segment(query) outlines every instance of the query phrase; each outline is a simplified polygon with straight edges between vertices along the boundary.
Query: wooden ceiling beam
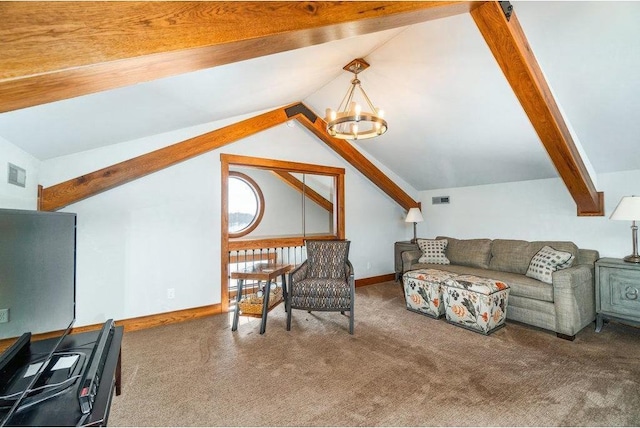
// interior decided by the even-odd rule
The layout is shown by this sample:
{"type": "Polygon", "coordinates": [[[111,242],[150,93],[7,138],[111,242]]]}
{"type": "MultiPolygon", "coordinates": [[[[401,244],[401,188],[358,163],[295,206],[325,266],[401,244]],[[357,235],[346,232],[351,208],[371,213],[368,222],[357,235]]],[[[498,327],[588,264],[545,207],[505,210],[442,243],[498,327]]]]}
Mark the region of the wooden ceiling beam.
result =
{"type": "Polygon", "coordinates": [[[272,174],[279,178],[285,183],[305,196],[332,214],[334,206],[332,202],[325,198],[317,192],[289,172],[280,170],[271,170],[272,174]]]}
{"type": "MultiPolygon", "coordinates": [[[[332,137],[326,131],[326,122],[318,117],[302,103],[296,103],[236,123],[107,167],[49,187],[41,189],[39,199],[39,211],[54,211],[121,185],[221,147],[285,122],[295,118],[320,139],[356,168],[406,210],[412,207],[420,207],[419,203],[415,201],[349,143],[332,137]]],[[[331,202],[316,194],[315,202],[333,212],[331,202]]],[[[290,185],[294,185],[290,180],[286,180],[290,185]]]]}
{"type": "Polygon", "coordinates": [[[479,2],[461,1],[312,2],[287,1],[271,2],[255,1],[199,2],[108,2],[100,1],[30,2],[0,2],[0,39],[3,45],[0,54],[0,113],[116,88],[262,56],[310,46],[349,37],[371,33],[467,12],[477,6],[479,2]]]}
{"type": "Polygon", "coordinates": [[[471,11],[471,15],[497,61],[543,144],[558,172],[577,205],[578,216],[604,216],[604,200],[603,193],[597,191],[547,83],[514,12],[507,18],[499,2],[487,2],[471,11]]]}
{"type": "Polygon", "coordinates": [[[54,211],[71,204],[168,167],[203,154],[290,120],[284,109],[280,108],[169,146],[148,153],[64,182],[42,189],[39,201],[39,209],[43,211],[54,211]]]}
{"type": "Polygon", "coordinates": [[[378,168],[347,141],[330,136],[326,130],[326,122],[318,116],[302,103],[303,109],[309,110],[307,114],[300,112],[295,117],[301,124],[358,170],[367,178],[407,211],[413,207],[420,207],[420,204],[405,192],[378,168]]]}

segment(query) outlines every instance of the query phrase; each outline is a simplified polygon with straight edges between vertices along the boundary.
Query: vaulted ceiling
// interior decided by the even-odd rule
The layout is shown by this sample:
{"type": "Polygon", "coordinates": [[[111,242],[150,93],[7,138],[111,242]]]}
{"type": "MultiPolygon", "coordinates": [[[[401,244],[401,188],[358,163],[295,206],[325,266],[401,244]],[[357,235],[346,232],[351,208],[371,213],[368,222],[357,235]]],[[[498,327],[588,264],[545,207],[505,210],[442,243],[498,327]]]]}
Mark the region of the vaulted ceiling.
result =
{"type": "MultiPolygon", "coordinates": [[[[49,4],[28,4],[4,2],[0,4],[1,16],[13,16],[16,9],[31,20],[0,21],[0,37],[16,46],[29,47],[22,62],[16,52],[0,51],[1,92],[0,136],[42,160],[213,121],[258,112],[301,101],[319,114],[339,103],[352,76],[341,68],[353,58],[364,57],[372,66],[359,76],[370,98],[384,109],[390,130],[382,137],[353,143],[398,174],[418,190],[422,190],[555,177],[559,174],[526,112],[470,13],[447,12],[434,19],[432,10],[416,8],[414,3],[395,2],[395,7],[416,9],[393,17],[371,8],[366,20],[358,24],[329,15],[334,24],[318,33],[306,22],[296,35],[276,34],[269,39],[260,34],[260,16],[268,6],[237,7],[237,14],[256,13],[256,27],[242,30],[232,21],[225,34],[248,33],[247,37],[226,50],[203,52],[197,65],[189,55],[170,64],[181,73],[163,78],[153,71],[162,68],[166,34],[159,37],[150,24],[149,40],[129,39],[130,45],[101,43],[98,39],[111,37],[118,31],[106,15],[98,28],[83,28],[62,8],[51,9],[49,4]],[[117,67],[127,61],[104,63],[110,74],[97,85],[69,92],[69,81],[80,78],[87,65],[101,65],[119,45],[123,52],[155,48],[156,63],[117,67]],[[85,32],[96,41],[90,46],[77,34],[85,32]],[[40,90],[27,92],[19,83],[27,81],[40,90]],[[37,26],[49,27],[48,37],[33,30],[37,26]],[[44,68],[50,65],[57,75],[44,68]],[[60,76],[70,79],[61,84],[60,76]]],[[[599,173],[640,168],[640,152],[634,139],[640,134],[640,81],[635,76],[640,66],[640,2],[565,2],[511,2],[516,15],[587,169],[599,173]]],[[[132,19],[154,19],[154,3],[131,2],[132,19]]],[[[311,12],[314,7],[330,9],[338,5],[298,1],[295,6],[311,12]]],[[[208,17],[176,16],[177,28],[208,17]]],[[[286,22],[288,10],[273,5],[264,20],[280,14],[286,22]]],[[[454,7],[466,10],[471,6],[461,2],[454,7]]],[[[90,1],[83,8],[98,12],[90,1]]]]}

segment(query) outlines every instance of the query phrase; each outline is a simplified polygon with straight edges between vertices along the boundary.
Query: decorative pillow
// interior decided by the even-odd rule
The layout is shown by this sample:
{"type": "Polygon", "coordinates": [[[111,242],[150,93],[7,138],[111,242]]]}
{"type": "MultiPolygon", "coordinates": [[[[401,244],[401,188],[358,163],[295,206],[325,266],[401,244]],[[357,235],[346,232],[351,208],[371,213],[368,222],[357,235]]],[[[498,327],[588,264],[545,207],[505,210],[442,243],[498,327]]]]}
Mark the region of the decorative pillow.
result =
{"type": "Polygon", "coordinates": [[[350,241],[318,240],[305,242],[307,251],[308,273],[308,278],[325,279],[334,279],[345,278],[345,265],[348,259],[350,241]]]}
{"type": "Polygon", "coordinates": [[[548,246],[544,246],[541,250],[537,252],[531,260],[527,271],[526,276],[539,280],[548,284],[552,284],[552,273],[556,271],[570,267],[574,260],[574,256],[570,252],[560,251],[554,249],[548,246]]]}
{"type": "Polygon", "coordinates": [[[418,239],[417,243],[423,255],[418,260],[419,263],[444,264],[450,264],[450,260],[446,257],[445,252],[448,242],[446,239],[439,239],[435,240],[429,239],[418,239]]]}

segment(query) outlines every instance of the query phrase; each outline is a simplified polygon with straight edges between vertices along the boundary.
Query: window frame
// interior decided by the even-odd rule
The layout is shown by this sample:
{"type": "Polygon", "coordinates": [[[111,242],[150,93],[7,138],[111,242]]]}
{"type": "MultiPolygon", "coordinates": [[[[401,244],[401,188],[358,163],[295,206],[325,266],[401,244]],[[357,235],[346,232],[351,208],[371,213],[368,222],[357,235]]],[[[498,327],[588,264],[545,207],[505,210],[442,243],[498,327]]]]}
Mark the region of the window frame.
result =
{"type": "Polygon", "coordinates": [[[250,224],[246,227],[236,232],[228,232],[228,238],[239,238],[249,234],[260,224],[264,213],[265,203],[264,197],[262,191],[257,183],[252,178],[245,174],[237,171],[228,171],[228,179],[235,178],[243,181],[250,187],[256,197],[258,208],[256,215],[250,224]]]}

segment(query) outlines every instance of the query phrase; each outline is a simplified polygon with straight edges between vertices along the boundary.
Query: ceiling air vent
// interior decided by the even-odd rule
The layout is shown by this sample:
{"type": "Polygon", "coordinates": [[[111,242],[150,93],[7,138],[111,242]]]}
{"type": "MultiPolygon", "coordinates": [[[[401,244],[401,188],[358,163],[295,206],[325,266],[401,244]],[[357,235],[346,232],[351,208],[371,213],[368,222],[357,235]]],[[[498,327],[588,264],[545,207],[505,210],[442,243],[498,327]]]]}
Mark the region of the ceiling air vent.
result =
{"type": "Polygon", "coordinates": [[[432,197],[432,204],[448,204],[450,203],[450,199],[449,196],[440,196],[438,197],[432,197]]]}
{"type": "Polygon", "coordinates": [[[21,187],[25,187],[26,181],[26,170],[10,163],[8,163],[8,183],[16,185],[21,187]]]}

